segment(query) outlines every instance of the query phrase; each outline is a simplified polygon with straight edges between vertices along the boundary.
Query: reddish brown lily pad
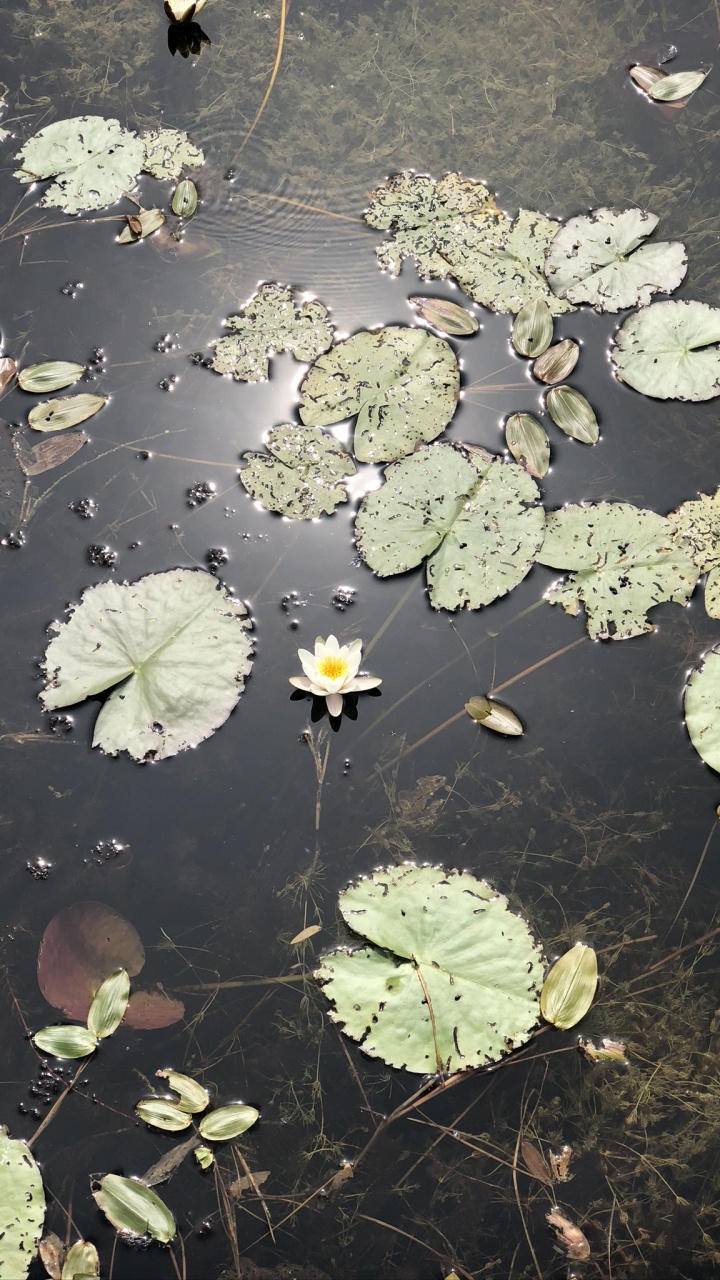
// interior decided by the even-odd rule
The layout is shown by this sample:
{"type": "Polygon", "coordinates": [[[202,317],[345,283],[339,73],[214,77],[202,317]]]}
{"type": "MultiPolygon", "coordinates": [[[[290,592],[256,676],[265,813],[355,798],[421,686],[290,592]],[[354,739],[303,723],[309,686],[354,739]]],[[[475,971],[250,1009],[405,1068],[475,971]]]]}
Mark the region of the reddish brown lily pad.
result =
{"type": "Polygon", "coordinates": [[[128,1025],[136,1029],[158,1029],[170,1026],[184,1017],[184,1005],[181,1001],[173,999],[161,992],[138,990],[131,994],[124,1021],[128,1025]]]}

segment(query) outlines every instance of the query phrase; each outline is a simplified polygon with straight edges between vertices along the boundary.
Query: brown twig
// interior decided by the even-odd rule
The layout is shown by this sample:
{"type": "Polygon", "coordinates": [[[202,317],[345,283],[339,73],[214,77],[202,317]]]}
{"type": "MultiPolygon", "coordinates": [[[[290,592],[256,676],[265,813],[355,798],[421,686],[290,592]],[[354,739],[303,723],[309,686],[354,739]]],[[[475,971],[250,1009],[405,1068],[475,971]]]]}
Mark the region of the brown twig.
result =
{"type": "Polygon", "coordinates": [[[280,0],[280,21],[276,54],[269,82],[266,91],[254,118],[243,139],[235,157],[236,161],[242,153],[260,120],[272,92],[281,62],[283,50],[287,10],[287,0],[280,0]]]}

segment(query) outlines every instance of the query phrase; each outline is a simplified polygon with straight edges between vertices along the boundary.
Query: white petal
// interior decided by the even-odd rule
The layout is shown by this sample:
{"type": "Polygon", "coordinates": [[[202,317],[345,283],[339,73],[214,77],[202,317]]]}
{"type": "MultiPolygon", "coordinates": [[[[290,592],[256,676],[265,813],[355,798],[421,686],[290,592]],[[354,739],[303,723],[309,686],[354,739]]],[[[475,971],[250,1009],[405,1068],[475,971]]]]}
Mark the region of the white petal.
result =
{"type": "Polygon", "coordinates": [[[343,700],[342,695],[336,693],[326,695],[326,702],[329,714],[334,717],[338,717],[342,714],[343,706],[343,700]]]}
{"type": "Polygon", "coordinates": [[[334,635],[329,635],[325,644],[325,648],[327,652],[334,654],[338,654],[340,650],[339,642],[334,635]]]}
{"type": "Polygon", "coordinates": [[[326,649],[326,645],[325,640],[321,637],[317,637],[315,641],[315,660],[318,661],[323,657],[326,649]]]}
{"type": "Polygon", "coordinates": [[[304,676],[294,677],[289,678],[289,683],[295,687],[306,692],[313,692],[313,685],[311,680],[304,676]]]}
{"type": "Polygon", "coordinates": [[[382,679],[366,676],[355,677],[353,680],[347,682],[344,688],[344,692],[356,692],[369,690],[378,686],[382,683],[382,679]]]}
{"type": "Polygon", "coordinates": [[[362,639],[357,638],[352,641],[348,647],[350,652],[354,657],[355,651],[360,652],[362,649],[362,639]]]}

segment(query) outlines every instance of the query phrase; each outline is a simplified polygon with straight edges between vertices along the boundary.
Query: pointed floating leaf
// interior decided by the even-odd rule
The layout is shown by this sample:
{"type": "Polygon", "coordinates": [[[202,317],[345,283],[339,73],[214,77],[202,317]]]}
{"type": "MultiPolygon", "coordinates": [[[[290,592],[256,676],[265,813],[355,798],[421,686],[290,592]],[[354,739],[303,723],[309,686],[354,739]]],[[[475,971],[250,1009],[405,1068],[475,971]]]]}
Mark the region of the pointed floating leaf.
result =
{"type": "Polygon", "coordinates": [[[420,317],[435,328],[451,336],[470,336],[479,330],[479,321],[463,307],[442,298],[415,296],[409,298],[409,303],[420,317]]]}
{"type": "Polygon", "coordinates": [[[704,591],[704,603],[708,615],[713,618],[720,618],[720,488],[712,495],[701,495],[696,499],[688,501],[669,514],[668,519],[676,526],[676,536],[681,546],[691,555],[694,562],[701,572],[707,574],[704,591]]]}
{"type": "Polygon", "coordinates": [[[185,1158],[198,1144],[198,1137],[194,1134],[182,1144],[176,1145],[148,1170],[142,1176],[140,1181],[147,1186],[153,1186],[168,1180],[174,1173],[185,1158]]]}
{"type": "Polygon", "coordinates": [[[51,1280],[62,1280],[62,1265],[66,1250],[64,1245],[57,1235],[48,1232],[38,1243],[38,1254],[51,1280]]]}
{"type": "Polygon", "coordinates": [[[189,179],[185,179],[178,184],[172,197],[171,206],[172,212],[177,216],[183,218],[189,218],[196,212],[198,201],[198,193],[195,184],[189,179]]]}
{"type": "Polygon", "coordinates": [[[549,306],[543,297],[533,299],[518,311],[512,330],[512,342],[515,349],[521,356],[532,357],[538,356],[546,351],[552,341],[553,333],[553,319],[549,306]]]}
{"type": "Polygon", "coordinates": [[[654,398],[699,401],[708,400],[720,395],[720,309],[695,301],[666,301],[654,304],[629,317],[615,335],[615,345],[611,354],[619,378],[637,391],[654,398]]]}
{"type": "Polygon", "coordinates": [[[81,1058],[93,1053],[97,1047],[97,1038],[87,1027],[77,1026],[51,1026],[43,1029],[33,1036],[33,1040],[37,1048],[41,1051],[60,1058],[71,1059],[81,1058]]]}
{"type": "Polygon", "coordinates": [[[225,323],[232,333],[214,343],[213,370],[222,374],[232,374],[237,381],[256,381],[268,378],[269,356],[282,351],[290,351],[297,360],[310,361],[331,347],[334,330],[326,308],[317,300],[306,301],[299,305],[294,301],[293,291],[278,284],[263,284],[238,314],[230,317],[225,323]]]}
{"type": "MultiPolygon", "coordinates": [[[[178,178],[183,168],[194,168],[204,164],[204,155],[200,148],[194,145],[185,132],[172,128],[162,128],[142,134],[140,139],[144,146],[144,155],[141,166],[143,171],[159,179],[178,178]]],[[[196,5],[196,11],[203,7],[201,3],[196,5]]]]}
{"type": "Polygon", "coordinates": [[[547,435],[544,429],[534,416],[529,414],[513,414],[507,420],[505,427],[505,436],[508,449],[516,461],[521,465],[533,476],[539,479],[545,476],[549,468],[550,456],[550,447],[547,435]]]}
{"type": "Polygon", "coordinates": [[[456,409],[459,392],[459,370],[455,353],[446,341],[418,328],[391,326],[372,333],[362,332],[342,341],[315,361],[301,385],[300,415],[303,422],[312,426],[335,424],[357,414],[353,446],[356,457],[363,462],[393,461],[413,452],[417,445],[435,439],[449,423],[456,409]]]}
{"type": "Polygon", "coordinates": [[[91,1242],[80,1240],[71,1246],[66,1255],[62,1273],[61,1280],[85,1280],[90,1277],[99,1277],[99,1258],[96,1248],[91,1242]]]}
{"type": "Polygon", "coordinates": [[[32,1153],[24,1141],[10,1139],[6,1126],[0,1126],[0,1275],[7,1280],[24,1280],[36,1253],[45,1215],[45,1200],[41,1175],[32,1153]]]}
{"type": "Polygon", "coordinates": [[[0,392],[4,390],[12,381],[16,375],[17,371],[17,367],[15,362],[12,358],[6,357],[0,357],[0,392]]]}
{"type": "Polygon", "coordinates": [[[661,80],[666,78],[668,73],[656,67],[642,64],[637,64],[629,68],[629,74],[631,78],[644,92],[648,93],[652,86],[661,80]]]}
{"type": "Polygon", "coordinates": [[[541,955],[525,923],[508,909],[507,899],[471,875],[438,867],[405,865],[375,871],[340,893],[339,906],[346,923],[368,941],[362,947],[325,954],[315,975],[335,1007],[331,1015],[368,1055],[421,1074],[459,1071],[493,1062],[527,1041],[538,1018],[538,989],[542,981],[541,955]]]}
{"type": "Polygon", "coordinates": [[[42,474],[61,465],[75,455],[75,453],[87,443],[89,438],[84,432],[71,431],[63,435],[51,436],[30,448],[21,437],[14,437],[13,444],[16,458],[21,469],[27,477],[42,474]]]}
{"type": "Polygon", "coordinates": [[[575,303],[589,303],[598,311],[616,312],[636,305],[645,306],[656,291],[670,293],[682,282],[687,269],[685,246],[678,242],[643,243],[660,221],[656,216],[638,208],[623,210],[601,207],[588,214],[570,218],[557,233],[549,248],[545,264],[545,273],[555,293],[575,303]]]}
{"type": "Polygon", "coordinates": [[[152,235],[165,221],[165,216],[159,208],[148,210],[139,210],[136,215],[126,215],[127,224],[118,238],[119,243],[133,243],[152,235]]]}
{"type": "Polygon", "coordinates": [[[44,363],[32,365],[20,370],[18,374],[18,385],[27,392],[44,394],[65,388],[78,380],[85,371],[85,366],[78,363],[63,361],[53,361],[44,363]]]}
{"type": "Polygon", "coordinates": [[[524,732],[522,724],[518,716],[509,708],[497,700],[486,697],[473,697],[465,706],[466,712],[476,721],[486,728],[506,736],[520,736],[524,732]]]}
{"type": "Polygon", "coordinates": [[[259,1118],[259,1111],[254,1107],[241,1104],[231,1104],[209,1112],[199,1123],[198,1128],[201,1135],[204,1139],[212,1141],[225,1141],[239,1136],[253,1126],[259,1118]]]}
{"type": "Polygon", "coordinates": [[[194,1156],[201,1169],[204,1171],[210,1168],[213,1164],[215,1159],[214,1154],[210,1148],[204,1145],[200,1145],[194,1149],[194,1156]]]}
{"type": "Polygon", "coordinates": [[[108,1037],[116,1031],[126,1012],[130,994],[130,980],[127,971],[121,968],[102,982],[95,995],[88,1014],[87,1025],[90,1032],[99,1040],[108,1037]]]}
{"type": "Polygon", "coordinates": [[[166,1080],[170,1089],[179,1094],[180,1098],[178,1105],[181,1111],[191,1114],[202,1112],[210,1105],[210,1095],[207,1089],[198,1082],[187,1075],[170,1070],[158,1070],[155,1075],[166,1080]]]}
{"type": "Polygon", "coordinates": [[[583,443],[591,445],[596,443],[599,437],[599,428],[596,416],[592,407],[583,395],[570,386],[551,387],[546,396],[546,408],[553,421],[565,434],[583,443]]]}
{"type": "Polygon", "coordinates": [[[192,1123],[192,1116],[173,1101],[157,1097],[153,1097],[139,1101],[135,1107],[136,1114],[147,1124],[164,1131],[177,1132],[184,1130],[192,1123]]]}
{"type": "Polygon", "coordinates": [[[34,407],[28,415],[28,423],[34,430],[46,432],[63,430],[75,426],[93,416],[104,406],[108,397],[88,394],[78,394],[78,395],[45,401],[34,407]]]}
{"type": "Polygon", "coordinates": [[[318,428],[288,424],[271,428],[267,440],[268,454],[245,453],[246,466],[239,472],[240,481],[254,499],[267,509],[294,519],[315,519],[324,514],[333,514],[338,503],[347,501],[346,477],[355,473],[356,468],[350,456],[336,439],[318,428]]]}
{"type": "Polygon", "coordinates": [[[665,102],[674,102],[690,96],[702,85],[709,73],[709,69],[671,73],[655,81],[648,89],[648,95],[656,101],[665,102]]]}
{"type": "Polygon", "coordinates": [[[119,1231],[134,1235],[148,1234],[160,1243],[169,1243],[176,1234],[175,1220],[167,1207],[156,1193],[136,1180],[109,1173],[92,1190],[93,1198],[114,1227],[119,1231]]]}
{"type": "Polygon", "coordinates": [[[90,588],[45,651],[45,670],[49,685],[40,696],[47,710],[70,705],[113,688],[103,705],[95,726],[93,744],[113,755],[124,749],[136,760],[163,759],[203,741],[226,720],[240,697],[252,665],[252,645],[247,633],[251,625],[245,606],[231,597],[212,575],[196,570],[182,569],[148,575],[133,584],[105,582],[90,588]]]}
{"type": "Polygon", "coordinates": [[[298,945],[312,937],[322,930],[320,925],[311,925],[301,931],[290,940],[290,945],[298,945]]]}
{"type": "Polygon", "coordinates": [[[574,369],[578,361],[580,350],[579,345],[571,339],[566,339],[548,348],[534,363],[532,367],[533,376],[540,381],[551,384],[563,381],[574,369]]]}
{"type": "Polygon", "coordinates": [[[543,1018],[560,1029],[567,1030],[576,1025],[587,1013],[594,999],[598,980],[597,958],[594,949],[578,942],[552,966],[544,982],[540,997],[540,1007],[543,1018]]]}
{"type": "Polygon", "coordinates": [[[522,468],[481,451],[464,452],[447,443],[416,451],[412,457],[387,469],[384,487],[364,497],[354,525],[359,554],[379,576],[384,577],[414,568],[428,555],[426,570],[430,600],[435,609],[480,608],[512,590],[528,573],[544,535],[544,511],[538,504],[539,492],[533,479],[522,468]]]}
{"type": "Polygon", "coordinates": [[[44,207],[58,207],[67,213],[76,214],[86,210],[96,210],[113,203],[133,187],[143,162],[144,148],[142,141],[132,132],[121,127],[119,121],[98,116],[82,116],[53,123],[42,129],[26,143],[16,158],[21,162],[21,167],[14,175],[24,184],[47,178],[54,178],[40,202],[44,207]]]}

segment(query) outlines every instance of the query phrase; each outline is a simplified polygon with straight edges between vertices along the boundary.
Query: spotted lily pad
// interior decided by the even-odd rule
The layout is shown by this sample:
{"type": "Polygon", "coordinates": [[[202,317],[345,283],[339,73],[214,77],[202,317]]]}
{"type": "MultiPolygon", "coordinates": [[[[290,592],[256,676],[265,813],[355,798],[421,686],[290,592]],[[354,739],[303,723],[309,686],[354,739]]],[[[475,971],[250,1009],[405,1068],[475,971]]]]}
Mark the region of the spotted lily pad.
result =
{"type": "Polygon", "coordinates": [[[291,289],[272,282],[261,286],[238,315],[231,316],[225,324],[233,332],[215,343],[212,367],[217,373],[231,373],[236,380],[252,382],[268,378],[269,356],[282,351],[290,351],[298,360],[309,361],[330,348],[333,338],[333,327],[326,308],[317,299],[296,304],[291,289]]]}
{"type": "Polygon", "coordinates": [[[598,311],[616,312],[637,305],[646,305],[656,291],[671,293],[683,280],[687,267],[686,247],[678,242],[658,242],[642,244],[658,225],[657,216],[637,208],[623,210],[601,207],[586,215],[570,218],[558,231],[549,247],[545,264],[545,274],[556,294],[577,304],[588,303],[598,311]]]}
{"type": "Polygon", "coordinates": [[[427,555],[426,573],[431,604],[437,609],[479,608],[506,594],[526,576],[543,541],[545,517],[536,483],[523,468],[480,450],[463,451],[447,443],[416,451],[412,457],[387,469],[384,487],[364,497],[356,519],[355,532],[360,555],[381,578],[417,567],[427,555]]]}
{"type": "Polygon", "coordinates": [[[247,634],[250,624],[245,606],[227,594],[212,575],[199,571],[184,569],[146,575],[134,584],[105,582],[88,589],[49,645],[43,662],[48,684],[40,696],[47,710],[68,706],[113,688],[99,713],[92,743],[113,756],[124,749],[136,760],[161,760],[203,741],[226,720],[239,698],[252,665],[252,644],[247,634]]]}
{"type": "Polygon", "coordinates": [[[619,379],[638,391],[653,398],[704,401],[720,395],[720,310],[696,301],[665,301],[653,304],[628,318],[616,334],[612,357],[619,379]]]}
{"type": "Polygon", "coordinates": [[[24,1141],[10,1139],[6,1126],[0,1126],[0,1276],[5,1280],[24,1280],[37,1251],[45,1215],[45,1200],[41,1175],[32,1153],[24,1141]]]}
{"type": "Polygon", "coordinates": [[[692,558],[701,573],[707,574],[704,592],[705,609],[710,617],[720,619],[720,488],[712,495],[701,494],[698,498],[686,502],[669,514],[668,518],[675,526],[677,539],[692,558]]]}
{"type": "Polygon", "coordinates": [[[493,195],[483,183],[465,179],[457,173],[447,174],[437,182],[428,176],[407,172],[395,176],[372,193],[370,205],[364,216],[371,227],[390,232],[390,238],[376,250],[380,266],[397,275],[405,258],[413,258],[421,278],[443,278],[453,273],[448,264],[463,250],[467,240],[472,234],[481,237],[509,219],[497,206],[493,195]]]}
{"type": "Polygon", "coordinates": [[[300,415],[304,423],[314,426],[334,424],[357,414],[353,446],[356,457],[363,462],[393,461],[412,452],[418,444],[430,442],[443,431],[455,412],[459,393],[459,370],[456,356],[447,341],[419,328],[392,326],[371,333],[361,332],[339,343],[314,363],[301,386],[300,415]]]}
{"type": "Polygon", "coordinates": [[[140,139],[144,147],[142,170],[159,179],[177,179],[184,168],[195,168],[204,164],[204,155],[201,149],[194,145],[185,132],[172,128],[162,128],[142,134],[140,139]]]}
{"type": "Polygon", "coordinates": [[[588,634],[593,638],[622,640],[654,629],[646,614],[653,605],[668,601],[685,604],[693,590],[699,574],[690,557],[678,544],[670,521],[651,511],[625,503],[569,505],[547,517],[545,540],[537,558],[540,563],[570,572],[564,582],[552,588],[547,597],[553,605],[558,602],[567,613],[578,615],[581,605],[586,609],[588,634]]]}
{"type": "Polygon", "coordinates": [[[143,166],[144,144],[132,131],[123,128],[118,120],[95,116],[83,116],[55,122],[42,129],[25,144],[16,158],[22,166],[14,174],[23,184],[50,178],[54,179],[39,202],[46,207],[57,207],[68,213],[96,210],[113,203],[133,187],[137,176],[143,166]]]}
{"type": "Polygon", "coordinates": [[[526,1042],[539,1016],[538,990],[542,982],[541,954],[525,922],[508,910],[508,900],[468,873],[406,864],[376,871],[340,893],[339,908],[347,924],[369,944],[353,950],[343,949],[323,955],[315,975],[334,1006],[331,1016],[372,1057],[416,1073],[451,1073],[497,1061],[511,1049],[526,1042]]]}
{"type": "Polygon", "coordinates": [[[543,299],[552,316],[574,310],[571,300],[555,296],[543,274],[547,250],[561,224],[540,213],[522,209],[512,223],[498,224],[493,235],[475,233],[452,260],[450,273],[469,297],[497,312],[517,314],[535,299],[543,299]]]}
{"type": "Polygon", "coordinates": [[[294,519],[313,519],[325,514],[333,514],[338,503],[348,501],[344,478],[355,473],[354,463],[340,443],[332,436],[316,428],[288,424],[272,428],[268,434],[266,454],[248,453],[244,455],[247,464],[240,473],[241,482],[255,500],[267,509],[294,519]]]}

